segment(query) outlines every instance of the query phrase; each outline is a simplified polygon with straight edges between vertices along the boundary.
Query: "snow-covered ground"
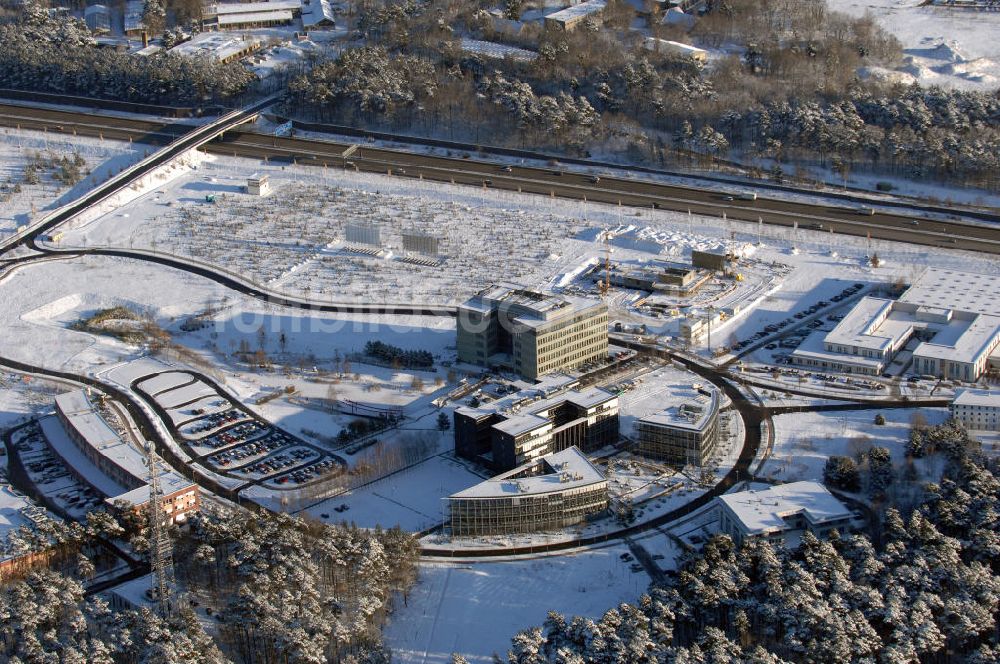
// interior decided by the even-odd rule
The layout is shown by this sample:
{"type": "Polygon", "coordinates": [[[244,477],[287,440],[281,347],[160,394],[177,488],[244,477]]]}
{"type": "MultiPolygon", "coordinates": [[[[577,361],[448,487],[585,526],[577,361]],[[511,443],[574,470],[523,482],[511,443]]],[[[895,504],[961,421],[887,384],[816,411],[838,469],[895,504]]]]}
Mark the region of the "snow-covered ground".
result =
{"type": "MultiPolygon", "coordinates": [[[[385,641],[393,651],[393,660],[405,664],[449,664],[453,652],[464,654],[472,664],[487,664],[495,652],[505,660],[511,637],[519,630],[542,624],[549,610],[597,618],[620,602],[634,602],[646,589],[651,579],[641,569],[637,572],[620,557],[630,549],[621,544],[616,546],[561,555],[514,561],[486,561],[457,564],[432,562],[421,564],[419,581],[410,594],[405,607],[401,600],[384,631],[385,641]]],[[[652,543],[647,548],[651,554],[662,555],[661,568],[673,568],[676,549],[668,548],[662,537],[643,541],[652,543]]]]}
{"type": "Polygon", "coordinates": [[[870,13],[880,25],[899,39],[904,48],[904,65],[897,71],[873,71],[873,75],[886,76],[905,83],[916,82],[922,85],[932,85],[986,91],[996,89],[1000,82],[1000,13],[975,11],[957,8],[928,5],[921,0],[826,0],[829,8],[855,16],[861,16],[870,13]]]}
{"type": "Polygon", "coordinates": [[[30,223],[37,214],[64,204],[76,198],[117,172],[141,159],[146,150],[153,149],[142,145],[53,133],[2,128],[0,132],[0,238],[15,233],[18,227],[30,223]],[[83,162],[79,169],[82,179],[72,186],[53,178],[56,168],[41,167],[37,170],[38,184],[25,182],[25,167],[35,163],[49,165],[52,158],[58,159],[66,157],[73,161],[75,155],[79,155],[83,162]]]}
{"type": "Polygon", "coordinates": [[[886,447],[897,465],[903,460],[905,447],[914,414],[920,413],[930,425],[942,423],[949,416],[946,408],[924,408],[820,412],[813,412],[779,415],[775,417],[775,441],[773,453],[757,475],[787,481],[811,480],[822,481],[823,468],[829,456],[854,456],[857,450],[872,446],[886,447]],[[883,425],[873,424],[876,413],[881,413],[887,422],[883,425]]]}

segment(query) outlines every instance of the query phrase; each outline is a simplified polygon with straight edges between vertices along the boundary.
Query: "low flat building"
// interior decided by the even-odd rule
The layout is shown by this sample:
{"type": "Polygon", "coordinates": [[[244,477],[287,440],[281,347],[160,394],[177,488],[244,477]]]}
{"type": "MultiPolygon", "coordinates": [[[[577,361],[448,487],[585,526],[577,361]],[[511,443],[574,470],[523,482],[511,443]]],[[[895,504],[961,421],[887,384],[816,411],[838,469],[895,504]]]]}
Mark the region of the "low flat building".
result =
{"type": "Polygon", "coordinates": [[[271,192],[268,175],[258,175],[256,174],[248,178],[246,188],[248,194],[259,196],[266,196],[271,192]]]}
{"type": "MultiPolygon", "coordinates": [[[[650,264],[629,268],[621,264],[615,264],[606,275],[612,286],[648,291],[652,293],[663,293],[678,296],[688,296],[694,293],[711,278],[711,273],[706,270],[679,263],[657,261],[650,264]]],[[[593,271],[594,278],[599,281],[605,277],[603,266],[597,265],[593,271]]]]}
{"type": "Polygon", "coordinates": [[[575,29],[588,19],[600,24],[603,11],[606,7],[606,3],[602,0],[588,0],[545,16],[544,23],[546,28],[569,32],[575,29]]]}
{"type": "Polygon", "coordinates": [[[794,546],[802,532],[809,531],[819,538],[825,538],[834,528],[842,533],[851,528],[852,513],[842,502],[835,497],[820,483],[809,481],[803,481],[773,486],[763,490],[751,490],[727,494],[715,498],[719,513],[720,529],[722,533],[730,535],[738,545],[748,538],[764,538],[772,543],[794,546]]]}
{"type": "Polygon", "coordinates": [[[202,25],[204,30],[236,30],[269,27],[291,24],[294,18],[303,14],[303,0],[272,0],[261,2],[232,2],[206,5],[203,11],[202,25]]]}
{"type": "Polygon", "coordinates": [[[170,49],[171,53],[194,57],[207,57],[223,63],[227,63],[239,60],[262,48],[263,41],[259,38],[243,35],[233,35],[225,33],[214,33],[204,32],[196,35],[189,40],[170,49]]]}
{"type": "Polygon", "coordinates": [[[912,373],[971,382],[1000,365],[1000,358],[995,355],[1000,342],[1000,285],[992,275],[929,268],[896,300],[873,297],[863,297],[835,328],[823,337],[821,348],[814,338],[792,353],[792,361],[807,366],[853,373],[876,375],[883,372],[895,355],[913,339],[920,341],[912,355],[912,373]]]}
{"type": "Polygon", "coordinates": [[[110,32],[110,13],[107,7],[101,4],[94,4],[85,8],[84,13],[84,21],[90,31],[95,34],[106,34],[110,32]]]}
{"type": "Polygon", "coordinates": [[[673,387],[662,397],[669,405],[662,410],[640,418],[634,426],[637,443],[636,451],[643,456],[676,465],[705,465],[717,446],[719,435],[720,394],[714,386],[695,385],[688,387],[681,386],[673,387]]]}
{"type": "Polygon", "coordinates": [[[460,361],[482,366],[510,368],[529,380],[553,372],[572,369],[593,361],[606,360],[608,356],[608,307],[601,301],[538,292],[511,285],[497,285],[483,290],[458,308],[457,325],[457,348],[460,361]]]}
{"type": "MultiPolygon", "coordinates": [[[[71,443],[62,444],[56,435],[45,432],[51,448],[64,462],[68,470],[83,482],[103,495],[109,505],[125,503],[133,509],[143,509],[149,502],[147,454],[125,440],[109,425],[85,391],[78,390],[56,396],[56,416],[71,443]]],[[[161,462],[159,479],[163,496],[162,503],[165,520],[170,523],[182,522],[188,513],[198,511],[200,494],[197,486],[161,462]]],[[[43,423],[43,431],[52,425],[43,423]]]]}
{"type": "Polygon", "coordinates": [[[333,28],[336,26],[335,13],[330,0],[302,0],[302,13],[301,17],[304,30],[307,32],[313,30],[333,28]]]}
{"type": "Polygon", "coordinates": [[[606,510],[609,503],[607,481],[603,473],[574,446],[563,451],[543,456],[503,474],[448,497],[448,518],[452,537],[464,537],[526,533],[559,529],[578,524],[606,510]]]}
{"type": "Polygon", "coordinates": [[[617,396],[599,388],[568,390],[545,396],[534,389],[519,392],[478,407],[457,408],[454,414],[455,450],[458,455],[488,466],[497,472],[507,471],[541,456],[576,446],[586,452],[592,452],[606,445],[617,442],[619,434],[619,401],[617,396]]]}
{"type": "Polygon", "coordinates": [[[963,389],[957,391],[953,400],[949,406],[951,417],[963,425],[966,429],[984,431],[1000,431],[1000,391],[993,391],[977,389],[963,389]]]}
{"type": "Polygon", "coordinates": [[[708,56],[708,51],[691,45],[679,42],[651,37],[647,37],[643,43],[644,47],[651,52],[687,57],[698,62],[703,63],[707,62],[708,56]]]}

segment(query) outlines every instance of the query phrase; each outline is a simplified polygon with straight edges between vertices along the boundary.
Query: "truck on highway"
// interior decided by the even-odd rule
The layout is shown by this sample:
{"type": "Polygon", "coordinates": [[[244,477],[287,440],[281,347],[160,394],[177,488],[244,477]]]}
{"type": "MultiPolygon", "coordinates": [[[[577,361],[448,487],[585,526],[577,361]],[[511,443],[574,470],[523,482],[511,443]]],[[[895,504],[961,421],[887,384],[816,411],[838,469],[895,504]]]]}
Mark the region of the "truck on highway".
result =
{"type": "Polygon", "coordinates": [[[861,215],[868,216],[874,216],[875,212],[874,208],[863,206],[865,207],[860,207],[856,209],[856,213],[861,215]]]}
{"type": "Polygon", "coordinates": [[[757,200],[757,192],[743,192],[736,195],[739,200],[752,201],[757,200]]]}

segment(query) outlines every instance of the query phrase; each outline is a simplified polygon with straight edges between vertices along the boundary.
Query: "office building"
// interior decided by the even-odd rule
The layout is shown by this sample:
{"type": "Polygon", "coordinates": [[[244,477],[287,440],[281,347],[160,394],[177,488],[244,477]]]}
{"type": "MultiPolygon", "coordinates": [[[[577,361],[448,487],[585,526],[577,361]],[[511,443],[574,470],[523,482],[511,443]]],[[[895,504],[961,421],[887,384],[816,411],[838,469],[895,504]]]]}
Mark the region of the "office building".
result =
{"type": "Polygon", "coordinates": [[[773,486],[763,490],[750,490],[727,494],[715,498],[718,511],[721,532],[730,535],[737,544],[742,543],[745,539],[755,537],[764,538],[774,544],[783,544],[791,547],[795,546],[803,531],[809,531],[819,538],[824,538],[834,529],[841,533],[850,530],[852,515],[850,510],[820,483],[809,481],[803,481],[773,486]]]}
{"type": "Polygon", "coordinates": [[[542,293],[506,285],[498,285],[482,291],[458,308],[457,329],[457,347],[459,361],[485,366],[512,369],[529,380],[548,373],[575,368],[590,362],[607,360],[608,354],[608,313],[605,303],[583,298],[542,293]]]}
{"type": "Polygon", "coordinates": [[[527,533],[564,528],[579,523],[608,508],[608,488],[604,474],[574,446],[562,451],[542,456],[499,476],[447,497],[451,536],[458,537],[527,533]]]}
{"type": "Polygon", "coordinates": [[[691,387],[680,386],[672,388],[662,396],[667,405],[663,410],[643,417],[636,421],[634,427],[638,454],[671,464],[703,466],[715,450],[719,437],[719,426],[720,394],[714,387],[696,385],[691,387]]]}
{"type": "Polygon", "coordinates": [[[458,455],[488,466],[497,472],[507,471],[541,456],[576,446],[587,453],[617,442],[619,433],[619,404],[617,396],[598,388],[591,388],[583,391],[568,389],[547,396],[536,389],[526,390],[477,407],[458,408],[454,414],[455,450],[458,455]]]}

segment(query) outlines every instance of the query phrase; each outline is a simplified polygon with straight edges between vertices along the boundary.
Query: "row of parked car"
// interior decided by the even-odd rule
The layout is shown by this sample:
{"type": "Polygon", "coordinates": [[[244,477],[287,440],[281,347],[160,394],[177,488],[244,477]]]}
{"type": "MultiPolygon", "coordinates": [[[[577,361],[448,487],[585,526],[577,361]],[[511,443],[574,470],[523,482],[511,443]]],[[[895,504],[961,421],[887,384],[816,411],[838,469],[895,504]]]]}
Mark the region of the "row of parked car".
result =
{"type": "Polygon", "coordinates": [[[279,471],[299,464],[306,459],[316,456],[316,452],[307,448],[297,448],[288,452],[284,452],[270,456],[254,464],[240,470],[241,473],[264,475],[271,475],[279,471]]]}
{"type": "MultiPolygon", "coordinates": [[[[276,480],[280,485],[289,482],[300,484],[308,481],[312,479],[316,479],[331,472],[336,464],[333,459],[326,458],[314,464],[298,469],[287,475],[281,477],[276,480]]],[[[347,509],[345,505],[344,509],[347,509]]]]}
{"type": "Polygon", "coordinates": [[[292,438],[278,431],[273,431],[262,437],[246,443],[238,445],[213,455],[207,459],[212,464],[218,467],[228,466],[229,464],[253,457],[264,455],[292,443],[292,438]]]}
{"type": "Polygon", "coordinates": [[[205,445],[213,449],[217,449],[229,445],[245,441],[256,437],[269,428],[256,421],[251,420],[232,428],[210,436],[200,441],[200,444],[205,445]]]}
{"type": "Polygon", "coordinates": [[[189,434],[195,434],[209,431],[246,418],[246,414],[236,408],[232,408],[222,412],[206,415],[200,419],[196,425],[190,426],[187,430],[189,434]]]}

